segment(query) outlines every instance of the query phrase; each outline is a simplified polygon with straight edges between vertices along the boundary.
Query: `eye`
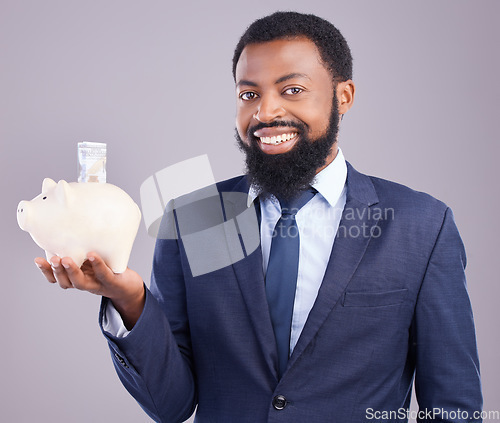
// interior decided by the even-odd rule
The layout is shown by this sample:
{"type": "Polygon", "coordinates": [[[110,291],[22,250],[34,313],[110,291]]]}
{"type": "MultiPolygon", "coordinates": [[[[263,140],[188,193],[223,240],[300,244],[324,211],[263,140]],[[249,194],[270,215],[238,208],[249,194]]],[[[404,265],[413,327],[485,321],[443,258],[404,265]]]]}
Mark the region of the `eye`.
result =
{"type": "Polygon", "coordinates": [[[47,199],[47,196],[45,196],[41,199],[43,200],[47,199]]]}
{"type": "Polygon", "coordinates": [[[239,95],[239,97],[241,100],[248,101],[252,100],[256,98],[257,98],[257,94],[255,92],[247,91],[249,92],[244,92],[239,95]]]}
{"type": "Polygon", "coordinates": [[[287,89],[282,93],[289,95],[295,95],[299,94],[304,91],[302,88],[296,87],[291,87],[287,89]]]}

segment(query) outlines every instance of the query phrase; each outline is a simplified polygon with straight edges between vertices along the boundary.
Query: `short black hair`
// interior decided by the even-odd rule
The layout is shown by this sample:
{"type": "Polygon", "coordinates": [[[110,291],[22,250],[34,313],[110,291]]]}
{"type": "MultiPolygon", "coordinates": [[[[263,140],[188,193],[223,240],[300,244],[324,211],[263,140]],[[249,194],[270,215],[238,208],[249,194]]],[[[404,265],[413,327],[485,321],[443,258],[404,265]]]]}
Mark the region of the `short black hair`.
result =
{"type": "Polygon", "coordinates": [[[233,55],[233,77],[236,78],[236,66],[243,50],[248,44],[259,43],[281,39],[292,39],[303,36],[311,40],[316,46],[324,63],[332,74],[333,79],[341,78],[342,82],[352,78],[352,58],[350,49],[345,39],[337,28],[331,23],[315,15],[288,11],[279,11],[255,21],[249,26],[239,40],[233,55]]]}

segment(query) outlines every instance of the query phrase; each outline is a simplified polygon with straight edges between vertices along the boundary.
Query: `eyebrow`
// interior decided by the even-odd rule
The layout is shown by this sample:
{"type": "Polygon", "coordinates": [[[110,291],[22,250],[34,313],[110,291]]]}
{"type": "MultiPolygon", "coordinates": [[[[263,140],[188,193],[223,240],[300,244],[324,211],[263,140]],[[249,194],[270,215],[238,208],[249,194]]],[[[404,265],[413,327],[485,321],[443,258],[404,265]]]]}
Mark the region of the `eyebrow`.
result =
{"type": "Polygon", "coordinates": [[[282,82],[286,81],[290,79],[297,78],[305,78],[310,80],[310,78],[308,75],[300,73],[293,73],[280,77],[277,81],[276,79],[275,84],[278,84],[282,82]]]}
{"type": "MultiPolygon", "coordinates": [[[[294,78],[305,78],[310,80],[310,78],[308,75],[300,73],[290,73],[292,74],[285,75],[279,78],[275,81],[275,84],[278,84],[294,78]]],[[[252,81],[248,80],[241,80],[236,84],[236,88],[242,85],[252,86],[257,88],[258,84],[252,81]]]]}
{"type": "Polygon", "coordinates": [[[256,87],[257,85],[256,83],[248,80],[240,80],[236,85],[236,87],[243,85],[251,86],[256,87]]]}

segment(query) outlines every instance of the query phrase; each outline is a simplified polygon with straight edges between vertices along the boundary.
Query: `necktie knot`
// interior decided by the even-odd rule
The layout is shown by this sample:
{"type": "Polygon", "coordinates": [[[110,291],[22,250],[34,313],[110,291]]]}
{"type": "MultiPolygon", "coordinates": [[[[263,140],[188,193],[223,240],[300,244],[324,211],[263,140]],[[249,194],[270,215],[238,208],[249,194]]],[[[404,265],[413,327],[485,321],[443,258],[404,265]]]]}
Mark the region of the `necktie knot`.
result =
{"type": "Polygon", "coordinates": [[[282,199],[278,199],[280,203],[282,216],[295,216],[302,207],[313,198],[318,191],[310,186],[308,189],[303,191],[296,196],[291,199],[287,200],[282,199]]]}

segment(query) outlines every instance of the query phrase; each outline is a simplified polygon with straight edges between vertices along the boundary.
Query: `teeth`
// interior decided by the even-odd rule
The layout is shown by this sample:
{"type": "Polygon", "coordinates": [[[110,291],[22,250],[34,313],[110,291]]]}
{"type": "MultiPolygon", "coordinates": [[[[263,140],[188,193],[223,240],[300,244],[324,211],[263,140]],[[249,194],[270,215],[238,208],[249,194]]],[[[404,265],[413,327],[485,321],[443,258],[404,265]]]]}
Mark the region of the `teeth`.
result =
{"type": "Polygon", "coordinates": [[[265,144],[273,145],[277,145],[286,141],[288,141],[292,139],[297,136],[297,133],[292,133],[288,134],[284,134],[276,136],[268,137],[259,137],[261,142],[265,144]]]}

